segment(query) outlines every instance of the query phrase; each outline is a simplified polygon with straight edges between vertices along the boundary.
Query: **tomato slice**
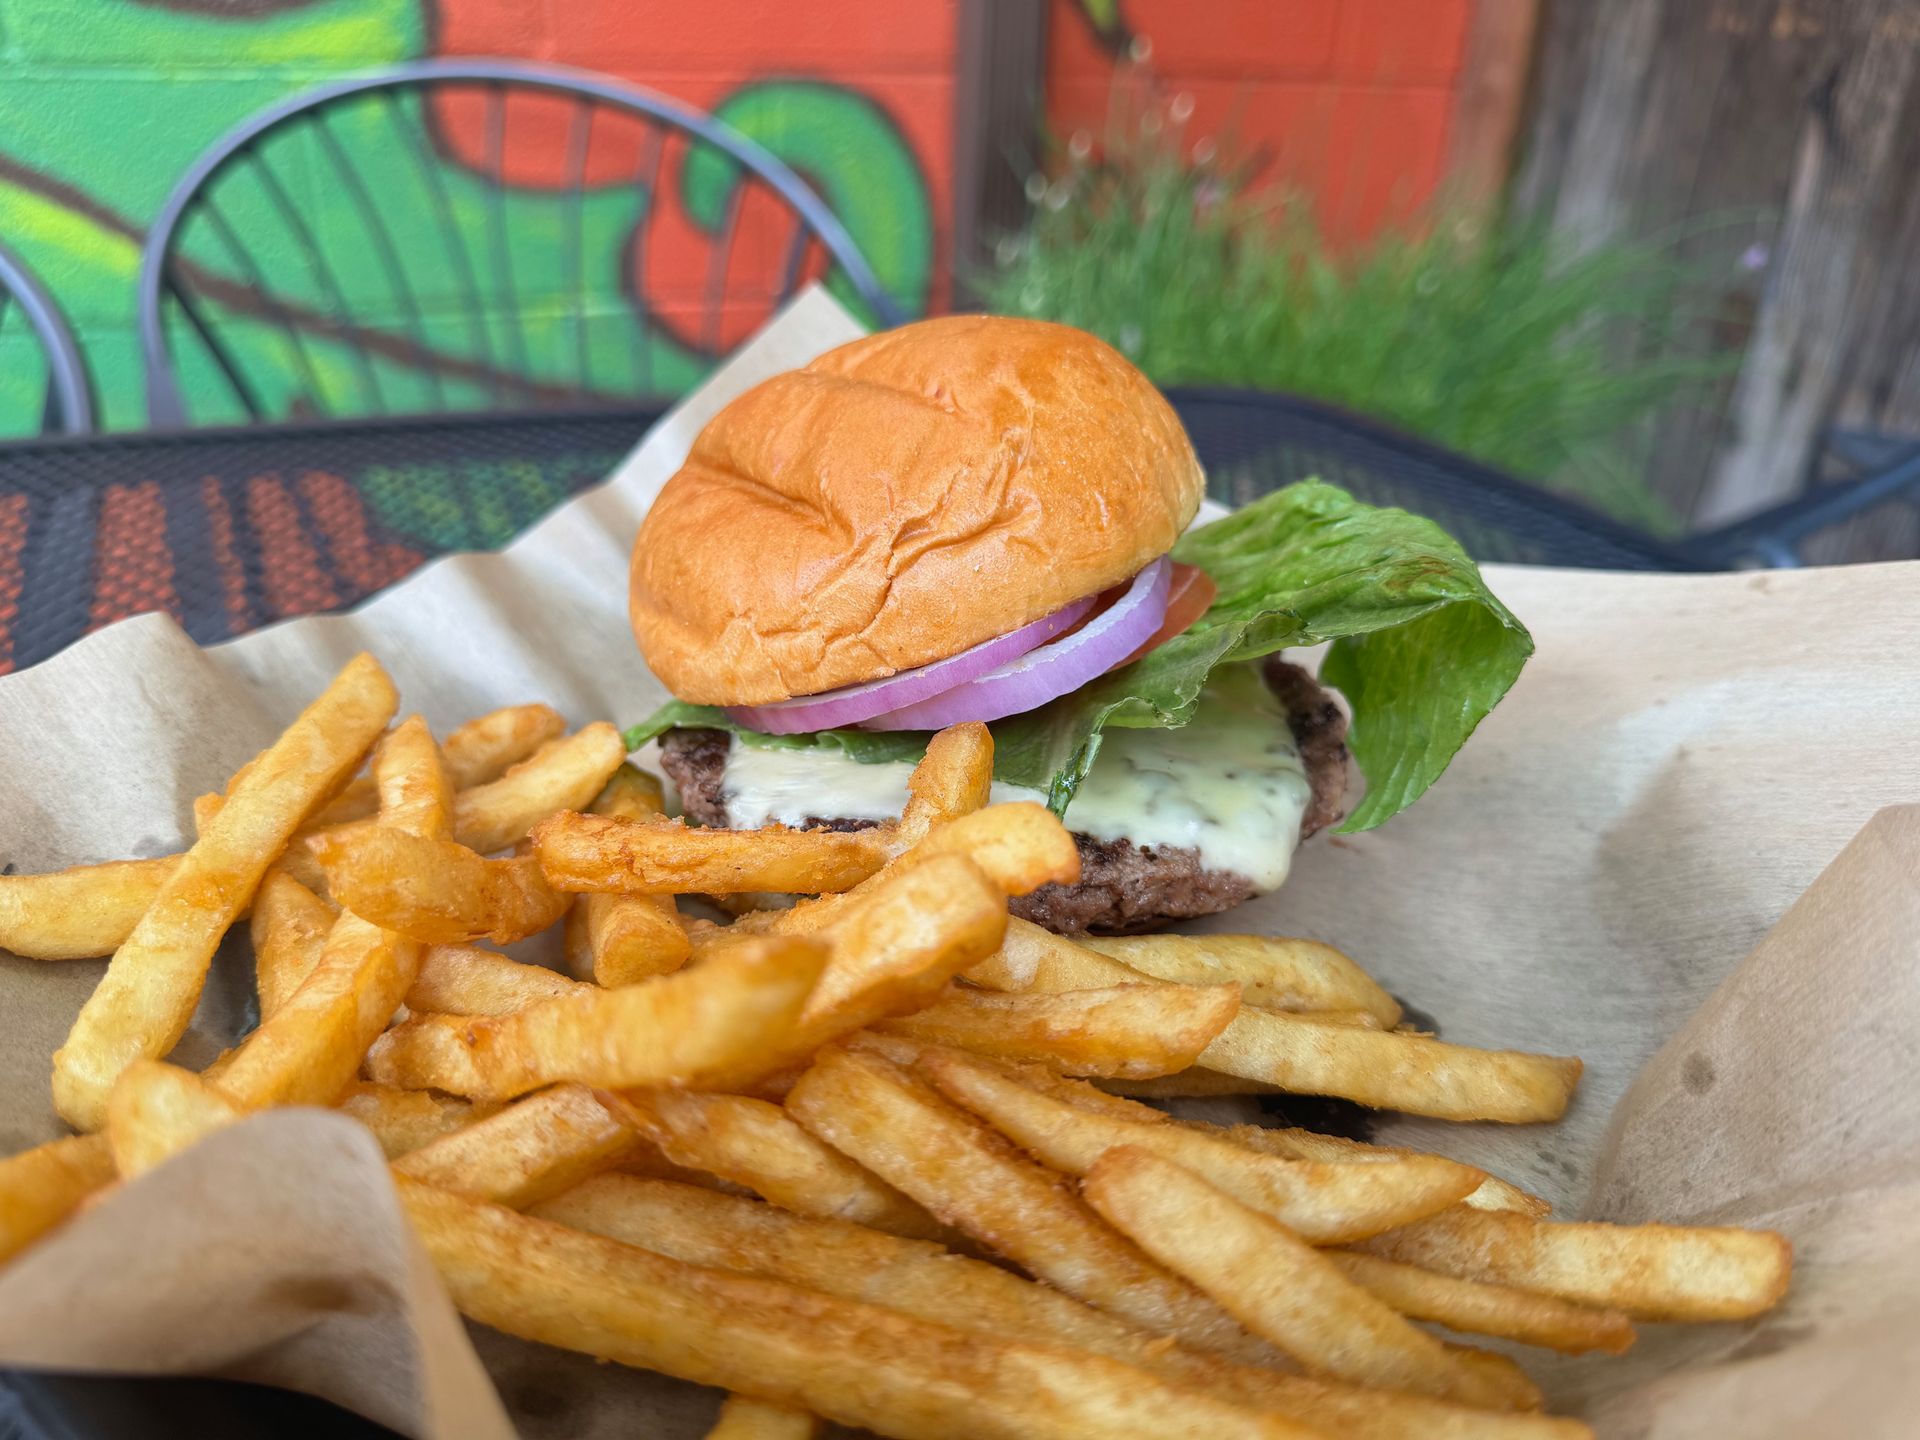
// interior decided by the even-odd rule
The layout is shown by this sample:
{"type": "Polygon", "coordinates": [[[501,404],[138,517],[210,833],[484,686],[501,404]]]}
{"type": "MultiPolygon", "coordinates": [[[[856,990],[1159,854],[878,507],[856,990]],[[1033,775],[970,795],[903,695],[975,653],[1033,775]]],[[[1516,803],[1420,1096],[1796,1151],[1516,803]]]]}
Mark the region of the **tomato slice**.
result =
{"type": "Polygon", "coordinates": [[[1108,673],[1135,662],[1156,648],[1189,629],[1211,606],[1217,595],[1216,583],[1200,567],[1174,562],[1168,604],[1161,626],[1141,647],[1111,668],[1108,673]]]}

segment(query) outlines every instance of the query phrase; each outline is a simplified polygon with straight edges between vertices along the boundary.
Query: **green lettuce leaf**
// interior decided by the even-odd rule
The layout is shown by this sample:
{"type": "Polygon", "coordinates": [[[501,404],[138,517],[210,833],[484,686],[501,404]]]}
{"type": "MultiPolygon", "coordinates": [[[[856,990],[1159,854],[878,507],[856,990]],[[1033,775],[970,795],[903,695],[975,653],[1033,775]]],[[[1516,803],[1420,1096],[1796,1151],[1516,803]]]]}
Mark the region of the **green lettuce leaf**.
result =
{"type": "MultiPolygon", "coordinates": [[[[1354,715],[1348,744],[1368,783],[1365,798],[1341,829],[1369,830],[1408,806],[1434,782],[1481,720],[1509,689],[1533,647],[1527,631],[1486,587],[1470,557],[1434,523],[1403,511],[1366,506],[1334,486],[1310,481],[1285,488],[1183,537],[1173,555],[1208,572],[1219,588],[1215,603],[1192,628],[1135,662],[1037,710],[993,723],[996,779],[1047,792],[1052,809],[1063,815],[1092,765],[1105,727],[1173,728],[1188,722],[1207,675],[1218,665],[1331,641],[1320,676],[1344,694],[1354,715]]],[[[711,726],[730,730],[748,743],[793,748],[833,747],[864,763],[916,760],[926,744],[926,733],[841,730],[778,738],[743,730],[717,710],[674,702],[626,734],[634,748],[670,728],[711,726]]]]}

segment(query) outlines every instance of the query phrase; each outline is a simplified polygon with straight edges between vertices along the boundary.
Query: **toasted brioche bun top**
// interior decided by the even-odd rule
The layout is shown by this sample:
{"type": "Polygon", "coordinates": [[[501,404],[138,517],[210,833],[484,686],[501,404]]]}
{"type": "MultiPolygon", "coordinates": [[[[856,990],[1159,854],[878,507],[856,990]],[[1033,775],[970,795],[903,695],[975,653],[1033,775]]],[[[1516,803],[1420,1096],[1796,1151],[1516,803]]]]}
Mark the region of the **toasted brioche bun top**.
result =
{"type": "Polygon", "coordinates": [[[914,324],[849,343],[739,396],[708,423],[640,526],[632,562],[629,615],[644,658],[660,680],[684,701],[719,705],[758,705],[873,680],[950,656],[1124,580],[1169,549],[1198,510],[1204,474],[1174,412],[1151,383],[1108,344],[1068,326],[1018,319],[958,315],[914,324]]]}

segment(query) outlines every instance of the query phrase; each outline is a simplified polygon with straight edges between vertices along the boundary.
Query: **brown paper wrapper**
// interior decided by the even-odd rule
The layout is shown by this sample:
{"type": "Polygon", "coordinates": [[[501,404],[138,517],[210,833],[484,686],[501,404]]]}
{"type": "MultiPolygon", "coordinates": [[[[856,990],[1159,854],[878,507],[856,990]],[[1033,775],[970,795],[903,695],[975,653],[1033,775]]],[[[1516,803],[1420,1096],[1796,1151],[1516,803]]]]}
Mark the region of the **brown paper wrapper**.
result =
{"type": "MultiPolygon", "coordinates": [[[[1559,1126],[1508,1128],[1377,1117],[1375,1138],[1454,1154],[1546,1194],[1566,1215],[1773,1225],[1797,1244],[1796,1285],[1782,1309],[1748,1326],[1649,1327],[1624,1359],[1526,1360],[1555,1401],[1612,1437],[1910,1435],[1920,1376],[1904,1358],[1920,1346],[1920,1094],[1907,1059],[1920,1024],[1920,809],[1888,808],[1920,797],[1920,564],[1707,576],[1620,575],[1489,566],[1490,583],[1534,631],[1539,650],[1511,695],[1427,798],[1379,832],[1311,841],[1284,891],[1196,928],[1306,934],[1340,945],[1455,1041],[1581,1055],[1588,1066],[1578,1101],[1559,1126]]],[[[161,616],[120,623],[0,685],[0,862],[24,871],[178,849],[189,831],[191,797],[222,784],[359,649],[372,649],[437,729],[504,702],[546,699],[575,721],[640,719],[664,697],[635,654],[624,612],[627,553],[638,520],[705,420],[733,394],[858,332],[826,296],[811,291],[655,430],[608,484],[563,506],[503,553],[442,559],[349,616],[301,619],[204,651],[161,616]]],[[[461,1328],[402,1223],[376,1149],[344,1118],[295,1110],[255,1118],[108,1195],[0,1276],[0,1363],[203,1373],[266,1380],[326,1396],[416,1437],[554,1436],[701,1435],[717,1401],[694,1387],[461,1328]]],[[[58,1134],[47,1091],[50,1058],[102,965],[0,959],[0,1146],[10,1151],[58,1134]]],[[[180,1059],[200,1064],[252,1023],[252,985],[243,941],[222,951],[180,1059]]]]}

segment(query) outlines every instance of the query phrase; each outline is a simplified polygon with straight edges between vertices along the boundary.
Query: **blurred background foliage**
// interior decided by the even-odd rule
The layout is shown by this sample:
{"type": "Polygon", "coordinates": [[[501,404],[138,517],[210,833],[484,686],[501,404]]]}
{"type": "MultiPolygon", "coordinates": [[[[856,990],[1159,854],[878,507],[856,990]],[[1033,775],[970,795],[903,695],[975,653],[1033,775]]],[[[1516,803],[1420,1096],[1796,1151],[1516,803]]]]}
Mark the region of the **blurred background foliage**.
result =
{"type": "Polygon", "coordinates": [[[1306,197],[1280,180],[1254,185],[1262,157],[1237,155],[1231,142],[1189,138],[1190,101],[1156,94],[1146,75],[1121,73],[1103,135],[1077,132],[1028,180],[1029,226],[998,241],[993,269],[976,281],[989,309],[1070,323],[1102,335],[1160,383],[1287,390],[1372,416],[1659,532],[1674,533],[1682,521],[1646,484],[1634,443],[1654,418],[1730,365],[1685,343],[1699,309],[1695,269],[1669,240],[1576,246],[1504,208],[1436,202],[1414,221],[1389,223],[1368,239],[1331,241],[1306,197]]]}

